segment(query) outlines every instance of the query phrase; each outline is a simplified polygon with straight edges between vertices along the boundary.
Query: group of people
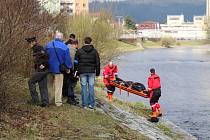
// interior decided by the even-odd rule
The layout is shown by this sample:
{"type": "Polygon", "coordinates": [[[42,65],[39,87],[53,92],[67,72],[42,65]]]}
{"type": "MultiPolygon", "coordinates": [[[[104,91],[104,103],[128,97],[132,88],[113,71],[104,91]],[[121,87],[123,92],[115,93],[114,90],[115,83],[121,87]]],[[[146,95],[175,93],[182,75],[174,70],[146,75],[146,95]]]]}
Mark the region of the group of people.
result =
{"type": "MultiPolygon", "coordinates": [[[[77,82],[78,78],[80,78],[81,89],[81,93],[82,107],[87,108],[94,109],[95,103],[94,86],[95,78],[100,75],[100,59],[99,55],[97,51],[92,44],[92,40],[89,36],[84,38],[83,46],[79,49],[78,45],[78,41],[75,35],[71,34],[68,41],[64,42],[63,39],[63,34],[60,32],[56,32],[55,39],[51,41],[44,47],[40,46],[35,37],[26,38],[26,40],[30,45],[33,52],[35,73],[32,74],[28,82],[30,92],[32,100],[30,102],[33,104],[38,104],[42,107],[45,107],[49,105],[49,100],[47,82],[47,77],[48,75],[53,77],[53,81],[52,85],[54,94],[54,101],[56,106],[61,106],[63,102],[61,97],[65,96],[68,98],[67,103],[74,105],[78,105],[79,103],[75,98],[74,92],[77,82]],[[39,85],[41,100],[41,105],[39,102],[38,94],[36,90],[36,86],[37,82],[39,85]]],[[[151,75],[148,79],[148,90],[150,93],[150,103],[152,110],[152,117],[161,116],[160,105],[158,101],[161,95],[161,91],[160,78],[155,72],[153,67],[150,71],[151,75]]],[[[104,83],[107,89],[107,96],[109,101],[112,101],[112,97],[115,90],[114,86],[110,85],[110,81],[115,81],[118,77],[118,67],[111,61],[108,65],[104,67],[103,75],[104,79],[104,83]]]]}
{"type": "MultiPolygon", "coordinates": [[[[150,71],[150,76],[148,78],[148,89],[150,101],[150,103],[152,110],[151,118],[156,118],[162,116],[162,114],[160,108],[160,104],[158,103],[159,99],[161,96],[161,87],[160,78],[156,73],[154,68],[151,68],[150,71]]],[[[109,101],[112,101],[112,97],[114,93],[115,89],[115,87],[110,84],[110,81],[113,81],[117,79],[118,77],[118,69],[117,65],[114,65],[113,62],[109,62],[109,63],[104,69],[103,73],[104,79],[104,83],[107,89],[107,96],[109,101]]]]}
{"type": "Polygon", "coordinates": [[[78,45],[78,41],[75,35],[71,34],[68,41],[64,42],[63,39],[63,34],[60,32],[56,32],[54,40],[51,41],[44,47],[39,44],[36,37],[25,38],[31,48],[33,53],[34,63],[35,72],[31,76],[28,82],[31,98],[32,98],[29,102],[36,105],[40,105],[41,107],[45,107],[49,106],[49,101],[47,77],[49,76],[52,77],[53,81],[51,84],[54,97],[54,101],[56,106],[61,106],[63,103],[62,97],[65,96],[68,98],[67,103],[74,105],[80,104],[75,98],[74,91],[78,78],[80,78],[82,99],[82,107],[87,108],[93,109],[95,105],[94,91],[94,87],[95,77],[100,75],[100,59],[99,55],[97,51],[92,44],[92,40],[89,36],[84,38],[84,44],[79,50],[78,45]],[[39,84],[41,103],[40,103],[38,94],[36,90],[36,86],[37,82],[39,84]]]}

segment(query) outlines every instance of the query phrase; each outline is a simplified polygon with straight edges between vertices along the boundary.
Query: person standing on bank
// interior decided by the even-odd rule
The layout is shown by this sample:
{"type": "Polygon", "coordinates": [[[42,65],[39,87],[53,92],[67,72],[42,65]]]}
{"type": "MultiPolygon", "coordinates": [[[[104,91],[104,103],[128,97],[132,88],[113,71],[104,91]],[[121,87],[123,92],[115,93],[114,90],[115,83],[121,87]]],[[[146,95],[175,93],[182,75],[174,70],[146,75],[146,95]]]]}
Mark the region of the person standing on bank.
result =
{"type": "Polygon", "coordinates": [[[49,56],[49,71],[53,76],[54,77],[53,84],[54,89],[55,101],[56,106],[61,106],[62,104],[62,96],[63,78],[63,73],[68,73],[69,75],[71,71],[70,70],[72,67],[71,59],[69,53],[70,55],[70,51],[67,45],[62,41],[63,37],[63,34],[59,32],[56,32],[55,39],[47,44],[45,48],[49,56]]]}
{"type": "MultiPolygon", "coordinates": [[[[64,97],[68,97],[67,103],[71,104],[72,105],[76,105],[80,103],[74,98],[76,98],[74,92],[74,90],[77,84],[78,79],[76,73],[76,72],[73,67],[71,74],[64,74],[63,89],[63,95],[64,97]]],[[[74,64],[74,60],[75,54],[78,49],[78,40],[76,38],[75,34],[70,34],[69,39],[69,40],[64,44],[69,45],[70,51],[70,55],[72,62],[72,64],[74,64]]]]}
{"type": "Polygon", "coordinates": [[[31,37],[25,39],[29,44],[33,52],[34,63],[35,73],[32,74],[28,82],[28,84],[32,100],[31,103],[37,105],[39,104],[39,99],[38,94],[36,90],[36,85],[38,82],[41,98],[41,107],[45,107],[49,105],[48,91],[47,87],[47,83],[48,65],[48,56],[43,47],[38,44],[36,37],[31,37]]]}
{"type": "Polygon", "coordinates": [[[100,75],[100,59],[99,55],[97,51],[92,44],[91,45],[92,40],[90,37],[86,37],[84,40],[84,46],[77,51],[75,55],[75,69],[78,70],[78,74],[79,73],[82,90],[82,106],[85,108],[89,107],[90,109],[94,109],[95,103],[94,87],[95,77],[100,75]]]}
{"type": "Polygon", "coordinates": [[[150,70],[150,74],[151,74],[148,79],[148,89],[150,93],[150,104],[152,109],[152,113],[151,117],[155,119],[156,118],[160,116],[162,116],[162,114],[160,108],[160,104],[158,103],[159,99],[161,96],[161,87],[160,78],[156,73],[154,68],[151,68],[150,70]]]}

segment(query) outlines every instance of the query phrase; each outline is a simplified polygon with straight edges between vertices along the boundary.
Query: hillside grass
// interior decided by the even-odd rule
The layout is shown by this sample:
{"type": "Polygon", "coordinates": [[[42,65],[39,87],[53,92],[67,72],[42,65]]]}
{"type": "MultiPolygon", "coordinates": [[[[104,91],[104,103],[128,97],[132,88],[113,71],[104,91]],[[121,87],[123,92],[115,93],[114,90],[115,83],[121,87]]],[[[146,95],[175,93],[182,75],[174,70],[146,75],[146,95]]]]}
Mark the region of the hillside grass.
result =
{"type": "Polygon", "coordinates": [[[116,41],[117,45],[117,51],[120,53],[130,52],[135,51],[139,51],[144,50],[144,48],[140,46],[137,46],[130,44],[120,41],[116,41]]]}
{"type": "MultiPolygon", "coordinates": [[[[181,41],[176,41],[169,47],[175,47],[190,46],[188,47],[193,46],[200,46],[204,45],[209,44],[209,41],[205,40],[185,40],[181,41]]],[[[161,41],[147,41],[143,42],[143,47],[146,48],[163,48],[165,47],[161,46],[161,41]]]]}
{"type": "MultiPolygon", "coordinates": [[[[115,97],[113,97],[113,102],[112,100],[111,104],[129,112],[133,113],[137,115],[146,118],[149,122],[150,118],[150,115],[152,112],[151,108],[143,103],[144,102],[130,102],[122,101],[118,99],[115,97]]],[[[157,123],[156,123],[155,127],[157,127],[161,132],[169,137],[174,140],[178,140],[183,139],[184,135],[177,132],[174,132],[171,127],[171,126],[166,123],[168,122],[160,121],[157,123]]],[[[95,90],[98,91],[96,92],[101,94],[97,94],[97,98],[99,98],[101,100],[105,100],[109,102],[107,98],[106,91],[105,93],[104,88],[105,88],[102,81],[102,78],[98,78],[100,79],[97,79],[97,86],[95,90]]],[[[118,90],[117,91],[116,89],[115,94],[118,94],[118,90]]],[[[148,101],[149,103],[149,98],[148,101]]]]}
{"type": "MultiPolygon", "coordinates": [[[[28,88],[26,87],[27,79],[20,81],[23,84],[21,85],[15,82],[13,83],[11,82],[13,88],[9,88],[9,95],[11,104],[5,109],[3,113],[0,117],[0,139],[10,139],[8,140],[25,139],[29,140],[38,139],[53,140],[60,139],[67,140],[71,139],[84,140],[106,140],[119,139],[134,140],[132,139],[141,140],[148,140],[148,138],[139,133],[128,128],[120,124],[120,123],[104,113],[98,110],[94,110],[84,109],[81,107],[72,106],[68,104],[58,107],[51,105],[50,107],[44,108],[27,104],[26,101],[30,99],[28,88]]],[[[77,88],[77,96],[79,97],[80,90],[81,89],[77,88]]],[[[17,80],[15,77],[11,81],[17,80]]]]}

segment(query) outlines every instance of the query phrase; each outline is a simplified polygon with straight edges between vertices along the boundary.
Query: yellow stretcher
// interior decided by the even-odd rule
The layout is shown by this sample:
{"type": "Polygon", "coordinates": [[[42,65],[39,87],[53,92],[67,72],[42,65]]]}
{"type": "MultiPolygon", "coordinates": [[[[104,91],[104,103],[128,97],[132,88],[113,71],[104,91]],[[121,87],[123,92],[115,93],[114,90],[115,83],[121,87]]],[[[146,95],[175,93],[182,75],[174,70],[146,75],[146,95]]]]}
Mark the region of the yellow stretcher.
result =
{"type": "Polygon", "coordinates": [[[140,96],[145,98],[149,98],[149,94],[146,93],[146,90],[142,91],[133,90],[131,87],[132,86],[127,87],[122,84],[114,82],[115,81],[110,81],[110,85],[116,87],[120,89],[120,95],[122,93],[122,89],[123,90],[128,92],[128,97],[130,93],[140,96]]]}

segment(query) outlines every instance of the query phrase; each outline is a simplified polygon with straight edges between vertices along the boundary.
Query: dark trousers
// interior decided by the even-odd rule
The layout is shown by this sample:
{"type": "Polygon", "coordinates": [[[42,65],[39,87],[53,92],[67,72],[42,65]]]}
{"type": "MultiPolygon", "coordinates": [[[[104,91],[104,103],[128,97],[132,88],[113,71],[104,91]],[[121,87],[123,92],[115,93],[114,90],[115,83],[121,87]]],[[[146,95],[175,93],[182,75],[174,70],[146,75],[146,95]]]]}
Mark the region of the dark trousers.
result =
{"type": "Polygon", "coordinates": [[[76,79],[69,77],[71,76],[65,75],[64,76],[63,91],[63,95],[64,97],[68,97],[68,100],[73,100],[75,97],[74,88],[76,87],[77,81],[76,79]]]}
{"type": "Polygon", "coordinates": [[[161,89],[157,88],[159,89],[155,89],[151,92],[154,92],[151,94],[153,94],[150,100],[150,104],[152,105],[156,103],[158,103],[159,99],[161,96],[161,89]]]}
{"type": "Polygon", "coordinates": [[[36,73],[32,74],[28,82],[28,84],[30,92],[32,98],[32,102],[37,103],[39,102],[39,99],[38,94],[36,90],[36,85],[38,82],[40,92],[41,100],[42,103],[45,104],[49,104],[48,90],[47,87],[47,76],[48,72],[34,72],[36,73]]]}
{"type": "Polygon", "coordinates": [[[106,86],[107,88],[107,93],[110,94],[114,94],[115,90],[115,87],[113,86],[108,85],[106,86]]]}

